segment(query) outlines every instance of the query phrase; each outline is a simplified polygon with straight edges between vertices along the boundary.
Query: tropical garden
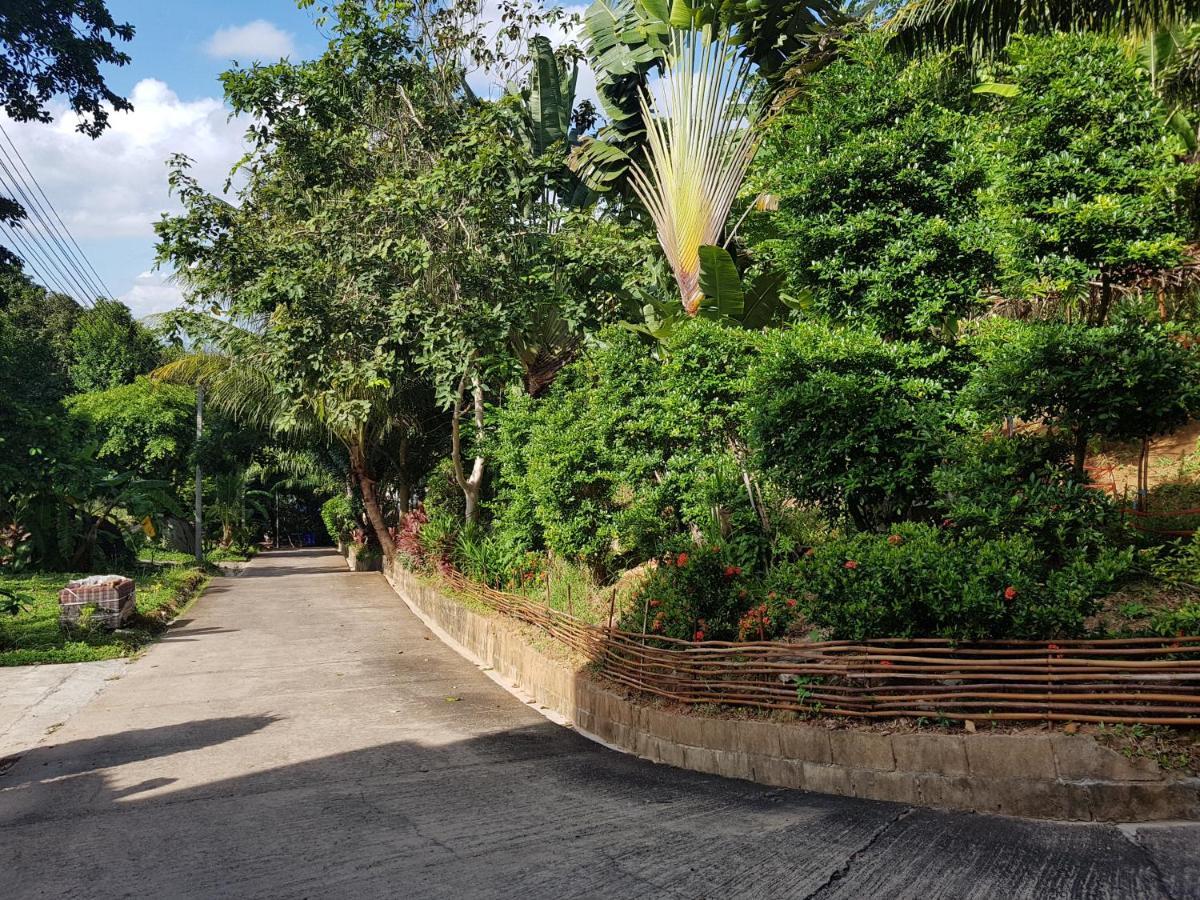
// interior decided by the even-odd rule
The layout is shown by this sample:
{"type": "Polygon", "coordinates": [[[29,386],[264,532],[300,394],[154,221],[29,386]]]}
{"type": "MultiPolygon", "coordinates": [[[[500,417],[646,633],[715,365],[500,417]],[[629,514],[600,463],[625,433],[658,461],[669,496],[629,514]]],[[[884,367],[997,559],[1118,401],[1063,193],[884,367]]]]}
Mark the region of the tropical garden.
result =
{"type": "Polygon", "coordinates": [[[1199,256],[1200,27],[1189,4],[1002,4],[924,0],[901,6],[597,0],[577,22],[562,8],[505,0],[499,27],[482,22],[473,3],[344,0],[314,11],[330,42],[319,58],[233,68],[222,77],[228,106],[250,123],[233,202],[203,189],[183,148],[169,163],[170,184],[183,209],[157,223],[159,262],[185,286],[190,306],[145,327],[112,305],[77,310],[15,271],[2,286],[0,431],[4,585],[28,572],[103,569],[173,544],[162,536],[185,530],[196,465],[201,467],[212,550],[244,549],[319,503],[327,536],[362,557],[538,596],[595,623],[614,613],[622,629],[685,640],[948,638],[957,640],[1194,633],[1200,622],[1200,548],[1185,518],[1154,517],[1200,505],[1194,442],[1151,487],[1152,444],[1200,419],[1199,256]],[[1128,492],[1099,478],[1108,457],[1138,459],[1138,485],[1128,492]],[[205,431],[195,438],[197,393],[204,395],[205,431]]]}

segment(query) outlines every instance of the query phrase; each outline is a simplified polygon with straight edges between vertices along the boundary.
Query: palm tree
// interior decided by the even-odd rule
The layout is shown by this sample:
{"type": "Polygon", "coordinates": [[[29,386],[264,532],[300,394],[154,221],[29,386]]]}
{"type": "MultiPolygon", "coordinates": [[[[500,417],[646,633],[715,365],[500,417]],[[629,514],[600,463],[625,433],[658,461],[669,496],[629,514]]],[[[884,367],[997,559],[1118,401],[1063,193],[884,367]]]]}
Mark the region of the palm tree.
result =
{"type": "Polygon", "coordinates": [[[685,311],[692,316],[698,315],[704,295],[700,287],[700,247],[718,244],[733,203],[758,146],[761,109],[747,102],[754,77],[750,63],[708,29],[676,30],[672,33],[667,67],[656,90],[644,87],[641,99],[642,119],[647,125],[647,145],[644,163],[634,161],[630,171],[632,187],[654,222],[662,246],[675,277],[685,311]]]}
{"type": "Polygon", "coordinates": [[[1096,31],[1145,36],[1200,18],[1200,0],[908,0],[885,26],[894,34],[893,44],[908,53],[965,46],[974,56],[985,57],[1002,51],[1014,34],[1029,33],[1096,31]]]}
{"type": "Polygon", "coordinates": [[[284,398],[272,388],[269,348],[263,334],[226,322],[194,316],[180,316],[180,321],[190,323],[195,333],[208,336],[205,348],[184,355],[155,371],[154,377],[163,380],[205,386],[210,404],[238,421],[260,427],[301,447],[324,441],[340,443],[347,455],[350,473],[362,496],[364,510],[383,552],[390,558],[396,551],[382,511],[380,485],[396,480],[403,495],[408,487],[407,469],[409,445],[424,426],[422,399],[427,399],[428,411],[433,409],[432,391],[427,386],[377,379],[364,382],[350,379],[312,386],[297,397],[284,398]]]}

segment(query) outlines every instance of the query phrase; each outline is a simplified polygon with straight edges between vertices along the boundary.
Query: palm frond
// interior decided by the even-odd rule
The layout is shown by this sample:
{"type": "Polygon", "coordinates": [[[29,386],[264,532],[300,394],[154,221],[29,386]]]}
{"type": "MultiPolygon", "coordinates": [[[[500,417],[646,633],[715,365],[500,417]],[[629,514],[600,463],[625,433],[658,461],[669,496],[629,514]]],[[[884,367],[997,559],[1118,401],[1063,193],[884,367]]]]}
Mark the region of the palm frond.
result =
{"type": "Polygon", "coordinates": [[[673,32],[668,66],[655,93],[644,89],[641,100],[643,120],[648,123],[646,165],[635,163],[630,170],[632,187],[654,221],[660,242],[678,284],[683,305],[691,316],[699,311],[702,295],[699,284],[700,246],[718,244],[733,203],[757,147],[761,111],[746,102],[754,76],[748,63],[707,29],[688,29],[673,32]]]}
{"type": "Polygon", "coordinates": [[[886,26],[893,36],[892,45],[909,54],[964,46],[976,57],[987,57],[1000,53],[1014,34],[1083,31],[1095,31],[1145,35],[1200,17],[1200,2],[1196,0],[911,0],[899,9],[886,26]]]}

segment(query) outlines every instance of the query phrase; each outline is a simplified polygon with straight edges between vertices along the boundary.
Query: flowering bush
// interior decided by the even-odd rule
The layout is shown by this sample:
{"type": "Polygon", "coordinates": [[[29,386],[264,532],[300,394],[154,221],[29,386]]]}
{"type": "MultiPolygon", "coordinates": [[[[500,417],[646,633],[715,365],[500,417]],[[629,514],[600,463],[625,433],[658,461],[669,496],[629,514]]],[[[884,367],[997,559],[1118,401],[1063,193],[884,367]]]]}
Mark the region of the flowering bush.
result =
{"type": "Polygon", "coordinates": [[[718,545],[698,546],[688,543],[679,545],[659,557],[656,566],[642,583],[621,620],[620,627],[628,631],[641,632],[645,620],[645,633],[689,640],[733,640],[739,637],[739,622],[752,606],[752,585],[742,570],[729,556],[728,551],[718,545]]]}
{"type": "Polygon", "coordinates": [[[884,637],[935,636],[966,640],[990,638],[1039,638],[1078,633],[1095,604],[1132,565],[1131,551],[1104,550],[1088,557],[1079,554],[1059,563],[1027,535],[1018,534],[990,539],[960,536],[952,526],[899,525],[888,534],[860,533],[821,545],[797,563],[777,568],[769,583],[781,595],[797,597],[801,614],[829,638],[858,640],[884,637]]]}

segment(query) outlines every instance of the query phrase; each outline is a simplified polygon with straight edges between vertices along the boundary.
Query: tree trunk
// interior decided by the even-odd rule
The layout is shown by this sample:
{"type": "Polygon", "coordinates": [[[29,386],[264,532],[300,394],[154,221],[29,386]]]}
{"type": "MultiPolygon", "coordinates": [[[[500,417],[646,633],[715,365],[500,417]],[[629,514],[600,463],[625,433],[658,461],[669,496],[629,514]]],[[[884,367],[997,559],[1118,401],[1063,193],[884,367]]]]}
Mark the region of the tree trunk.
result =
{"type": "Polygon", "coordinates": [[[1075,439],[1073,461],[1074,474],[1078,479],[1082,480],[1084,476],[1089,437],[1086,431],[1081,428],[1075,431],[1075,439]]]}
{"type": "Polygon", "coordinates": [[[365,512],[385,557],[389,561],[395,556],[395,545],[387,528],[376,490],[376,482],[367,473],[361,453],[351,450],[351,465],[354,476],[358,482],[365,512]]]}
{"type": "Polygon", "coordinates": [[[400,440],[398,452],[399,471],[397,478],[397,502],[398,514],[401,519],[410,511],[411,499],[411,486],[408,475],[407,463],[408,439],[407,435],[400,440]]]}
{"type": "MultiPolygon", "coordinates": [[[[461,419],[465,399],[468,374],[465,371],[458,385],[458,391],[453,410],[451,441],[452,458],[455,480],[464,494],[465,510],[464,518],[469,523],[479,522],[481,510],[479,504],[483,479],[485,459],[482,455],[475,455],[470,476],[466,474],[462,455],[461,432],[461,419]]],[[[482,440],[484,429],[484,401],[482,385],[476,376],[472,381],[474,416],[478,439],[482,440]]]]}

